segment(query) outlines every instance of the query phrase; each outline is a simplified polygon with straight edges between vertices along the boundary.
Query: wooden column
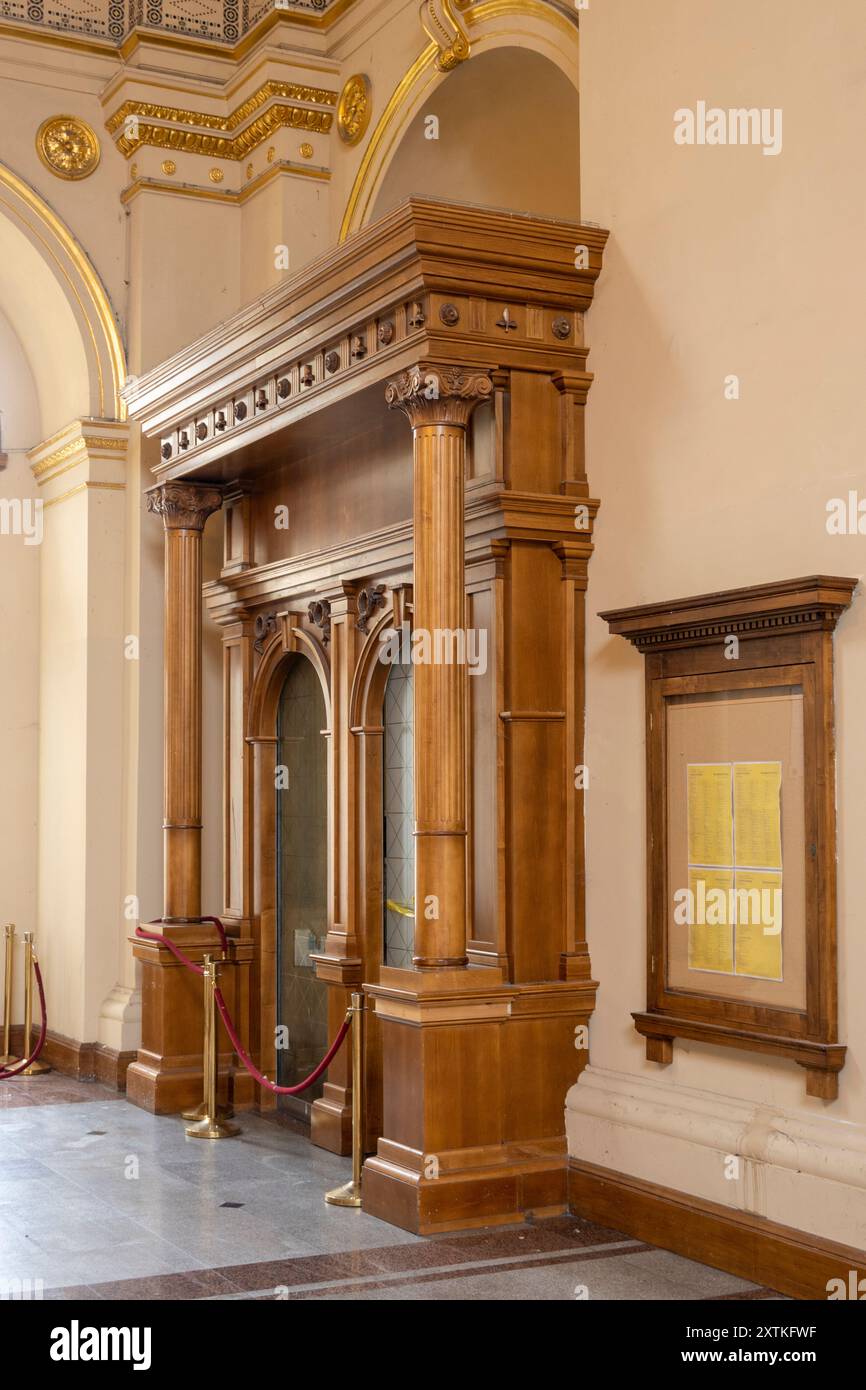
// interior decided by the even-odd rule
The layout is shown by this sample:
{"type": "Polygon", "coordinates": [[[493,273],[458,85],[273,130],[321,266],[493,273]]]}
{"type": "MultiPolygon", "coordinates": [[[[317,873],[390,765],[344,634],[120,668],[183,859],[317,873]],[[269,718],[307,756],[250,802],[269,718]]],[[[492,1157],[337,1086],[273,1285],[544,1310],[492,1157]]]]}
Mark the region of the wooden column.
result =
{"type": "Polygon", "coordinates": [[[201,556],[203,528],[208,517],[221,506],[222,495],[219,487],[168,481],[147,493],[147,509],[163,518],[165,535],[164,714],[164,923],[179,923],[198,920],[201,914],[202,684],[201,556]]]}
{"type": "Polygon", "coordinates": [[[390,407],[403,410],[412,425],[414,445],[414,642],[427,641],[428,648],[414,668],[415,911],[415,967],[422,970],[466,965],[466,787],[467,669],[465,660],[454,660],[466,633],[464,554],[464,503],[466,431],[474,406],[492,395],[491,377],[477,370],[425,364],[403,373],[388,385],[385,396],[390,407]]]}
{"type": "MultiPolygon", "coordinates": [[[[165,530],[164,717],[164,919],[152,928],[172,938],[196,964],[218,941],[213,925],[201,922],[202,741],[201,570],[202,531],[208,516],[222,506],[220,487],[168,481],[147,492],[147,510],[162,517],[165,530]]],[[[202,983],[159,944],[133,938],[133,954],[141,964],[142,1038],[137,1058],[127,1070],[127,1099],[156,1113],[171,1113],[196,1103],[202,1095],[202,983]]],[[[248,984],[233,970],[224,972],[223,983],[229,1010],[244,1025],[243,1002],[248,984]]],[[[238,966],[248,967],[252,951],[251,943],[232,943],[229,958],[238,966]]],[[[227,1086],[231,1069],[231,1048],[221,1038],[221,1076],[227,1086]]],[[[232,1078],[232,1100],[241,1101],[251,1098],[245,1076],[238,1089],[232,1078]]]]}

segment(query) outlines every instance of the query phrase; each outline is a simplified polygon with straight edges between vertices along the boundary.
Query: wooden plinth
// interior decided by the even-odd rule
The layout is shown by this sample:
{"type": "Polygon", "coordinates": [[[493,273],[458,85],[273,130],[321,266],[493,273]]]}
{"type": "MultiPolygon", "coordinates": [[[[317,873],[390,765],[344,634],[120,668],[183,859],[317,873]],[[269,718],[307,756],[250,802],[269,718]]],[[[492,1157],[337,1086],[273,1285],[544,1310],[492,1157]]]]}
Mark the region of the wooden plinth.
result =
{"type": "MultiPolygon", "coordinates": [[[[141,964],[142,1012],[142,1043],[135,1061],[129,1066],[126,1076],[127,1098],[133,1103],[156,1114],[176,1113],[202,1100],[203,988],[201,977],[188,970],[163,946],[131,937],[135,957],[141,964]]],[[[248,992],[245,976],[252,956],[252,943],[230,942],[230,963],[223,968],[220,984],[230,1012],[243,1037],[247,1030],[240,1008],[248,992]]],[[[255,1086],[245,1069],[235,1064],[232,1048],[220,1023],[220,1097],[236,1106],[252,1104],[255,1086]]],[[[200,965],[205,953],[220,954],[219,942],[212,926],[191,924],[182,927],[154,925],[151,929],[170,937],[190,960],[200,965]]]]}
{"type": "Polygon", "coordinates": [[[566,1148],[564,1132],[564,1095],[577,1078],[587,1055],[575,1048],[575,1028],[587,1022],[594,1006],[595,984],[552,983],[524,986],[503,983],[499,969],[481,968],[436,972],[383,969],[379,984],[368,987],[383,1042],[383,1133],[375,1153],[364,1165],[363,1206],[369,1213],[419,1234],[518,1220],[527,1213],[563,1210],[566,1202],[566,1148]]]}

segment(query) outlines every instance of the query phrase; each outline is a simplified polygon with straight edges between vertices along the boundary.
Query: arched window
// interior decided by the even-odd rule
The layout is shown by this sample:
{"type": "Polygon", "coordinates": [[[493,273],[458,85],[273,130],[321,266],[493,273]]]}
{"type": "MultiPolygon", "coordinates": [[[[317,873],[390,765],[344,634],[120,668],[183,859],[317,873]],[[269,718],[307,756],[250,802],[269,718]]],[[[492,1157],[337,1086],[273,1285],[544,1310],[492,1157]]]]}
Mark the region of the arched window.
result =
{"type": "Polygon", "coordinates": [[[384,963],[390,966],[411,968],[414,945],[415,912],[414,897],[414,875],[413,714],[413,665],[407,662],[392,665],[385,688],[383,722],[384,726],[383,789],[384,826],[383,831],[384,857],[384,963]]]}
{"type": "MultiPolygon", "coordinates": [[[[288,1029],[287,1046],[278,1046],[278,1083],[292,1086],[312,1070],[327,1048],[327,987],[316,976],[311,954],[324,948],[327,925],[327,746],[323,733],[327,718],[321,686],[313,665],[303,655],[294,655],[279,700],[277,778],[277,962],[278,978],[277,1023],[288,1029]]],[[[301,1106],[291,1097],[288,1108],[305,1111],[322,1092],[321,1080],[303,1094],[301,1106]]]]}

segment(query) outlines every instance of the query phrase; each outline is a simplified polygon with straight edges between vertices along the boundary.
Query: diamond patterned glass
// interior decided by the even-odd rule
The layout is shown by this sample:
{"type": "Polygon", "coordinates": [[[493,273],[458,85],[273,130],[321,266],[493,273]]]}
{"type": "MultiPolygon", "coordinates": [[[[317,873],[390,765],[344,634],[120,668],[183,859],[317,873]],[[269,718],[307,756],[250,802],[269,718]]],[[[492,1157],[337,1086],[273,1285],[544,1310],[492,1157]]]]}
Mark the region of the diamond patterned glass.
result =
{"type": "MultiPolygon", "coordinates": [[[[278,1047],[278,1084],[293,1085],[309,1073],[327,1050],[327,986],[316,978],[310,954],[324,948],[327,925],[327,780],[326,711],[319,681],[311,662],[296,654],[281,693],[278,718],[277,801],[278,1023],[288,1029],[287,1047],[278,1047]]],[[[309,1103],[323,1093],[321,1080],[301,1095],[309,1103]]]]}
{"type": "Polygon", "coordinates": [[[383,796],[384,818],[384,964],[411,969],[414,946],[414,859],[413,710],[413,665],[407,662],[392,666],[386,685],[384,701],[384,781],[383,796]]]}

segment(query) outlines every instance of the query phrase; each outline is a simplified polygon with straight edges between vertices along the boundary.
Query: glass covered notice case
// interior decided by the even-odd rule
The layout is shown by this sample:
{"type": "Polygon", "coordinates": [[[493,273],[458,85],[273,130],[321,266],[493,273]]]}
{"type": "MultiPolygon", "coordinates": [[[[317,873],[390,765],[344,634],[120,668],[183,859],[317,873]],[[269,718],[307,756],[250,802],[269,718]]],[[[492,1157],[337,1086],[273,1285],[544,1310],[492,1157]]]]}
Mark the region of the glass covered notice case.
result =
{"type": "Polygon", "coordinates": [[[652,1061],[669,1063],[676,1037],[785,1056],[806,1068],[808,1094],[834,1099],[846,1050],[837,1037],[835,911],[835,831],[832,636],[838,618],[850,602],[857,580],[820,576],[603,613],[611,632],[625,636],[645,657],[647,724],[647,1008],[633,1017],[652,1061]]]}

